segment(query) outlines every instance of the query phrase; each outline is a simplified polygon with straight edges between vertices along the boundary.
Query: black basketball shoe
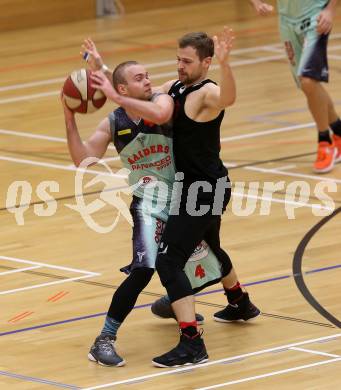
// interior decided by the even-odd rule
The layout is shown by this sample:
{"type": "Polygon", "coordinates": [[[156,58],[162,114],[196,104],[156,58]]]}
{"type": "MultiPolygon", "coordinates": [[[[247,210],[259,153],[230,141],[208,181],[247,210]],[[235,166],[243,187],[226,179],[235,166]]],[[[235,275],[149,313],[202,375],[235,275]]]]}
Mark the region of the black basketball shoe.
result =
{"type": "Polygon", "coordinates": [[[228,304],[225,309],[215,313],[213,317],[215,321],[222,322],[247,321],[253,319],[257,317],[261,314],[260,310],[250,301],[248,293],[244,292],[242,298],[235,304],[228,304]]]}
{"type": "Polygon", "coordinates": [[[109,335],[102,334],[97,337],[88,354],[88,359],[97,363],[104,366],[121,366],[125,365],[125,361],[117,354],[115,349],[114,344],[116,337],[109,335]]]}
{"type": "MultiPolygon", "coordinates": [[[[170,303],[169,297],[167,295],[158,299],[152,304],[151,309],[152,313],[156,316],[160,318],[167,319],[172,318],[176,320],[177,320],[174,312],[170,303]]],[[[204,322],[204,318],[201,314],[197,313],[196,314],[196,320],[198,325],[202,325],[204,322]]]]}
{"type": "Polygon", "coordinates": [[[177,346],[168,352],[160,356],[156,357],[152,360],[153,365],[157,367],[177,367],[187,365],[197,364],[206,362],[208,360],[208,356],[205,345],[200,332],[192,338],[182,333],[180,336],[180,340],[177,346]]]}

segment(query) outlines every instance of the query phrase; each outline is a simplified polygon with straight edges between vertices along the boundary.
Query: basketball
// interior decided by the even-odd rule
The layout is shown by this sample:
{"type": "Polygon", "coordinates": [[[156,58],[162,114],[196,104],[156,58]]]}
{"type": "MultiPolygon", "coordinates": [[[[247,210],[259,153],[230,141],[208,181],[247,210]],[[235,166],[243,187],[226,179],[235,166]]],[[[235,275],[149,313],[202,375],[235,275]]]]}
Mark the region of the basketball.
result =
{"type": "Polygon", "coordinates": [[[66,105],[72,111],[85,114],[86,113],[91,113],[96,111],[103,106],[106,100],[106,96],[101,91],[91,87],[91,81],[90,77],[91,71],[85,69],[81,69],[73,72],[71,74],[66,80],[63,86],[63,93],[66,105]]]}

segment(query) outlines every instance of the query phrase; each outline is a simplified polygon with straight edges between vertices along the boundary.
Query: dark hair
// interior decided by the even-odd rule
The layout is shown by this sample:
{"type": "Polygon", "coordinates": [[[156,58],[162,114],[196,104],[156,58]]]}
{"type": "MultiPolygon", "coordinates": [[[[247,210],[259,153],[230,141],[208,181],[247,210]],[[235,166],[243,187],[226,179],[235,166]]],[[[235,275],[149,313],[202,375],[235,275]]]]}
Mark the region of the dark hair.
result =
{"type": "Polygon", "coordinates": [[[180,38],[178,42],[179,48],[185,48],[189,46],[193,47],[197,52],[198,57],[201,61],[207,57],[213,57],[214,53],[214,43],[212,39],[206,33],[202,32],[193,32],[186,34],[180,38]]]}
{"type": "Polygon", "coordinates": [[[138,65],[138,62],[134,61],[126,61],[117,65],[113,72],[112,79],[114,88],[117,89],[118,85],[121,84],[125,84],[127,83],[124,75],[124,72],[126,68],[132,65],[138,65]]]}

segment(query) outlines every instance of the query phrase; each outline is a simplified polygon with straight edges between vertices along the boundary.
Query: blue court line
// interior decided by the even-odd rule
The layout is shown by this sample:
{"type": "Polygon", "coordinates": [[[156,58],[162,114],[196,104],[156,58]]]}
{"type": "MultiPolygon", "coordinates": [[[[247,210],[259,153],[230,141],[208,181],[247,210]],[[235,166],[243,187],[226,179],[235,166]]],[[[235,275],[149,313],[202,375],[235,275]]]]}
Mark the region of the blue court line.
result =
{"type": "Polygon", "coordinates": [[[0,375],[9,377],[17,379],[22,379],[22,380],[31,382],[40,383],[57,387],[72,389],[76,390],[81,389],[80,387],[73,385],[66,384],[43,379],[34,377],[17,374],[0,370],[0,375]]]}
{"type": "MultiPolygon", "coordinates": [[[[287,275],[281,276],[262,280],[244,284],[242,285],[246,287],[256,285],[263,284],[280,280],[292,278],[293,277],[292,273],[287,275]]],[[[315,273],[326,271],[334,269],[341,268],[341,264],[338,264],[338,265],[320,268],[304,272],[305,275],[315,273]]],[[[222,289],[217,289],[215,290],[211,290],[207,292],[205,292],[197,293],[196,296],[200,296],[207,295],[213,293],[225,291],[222,289]]]]}
{"type": "MultiPolygon", "coordinates": [[[[72,318],[65,320],[44,324],[39,325],[26,328],[19,329],[6,332],[1,332],[0,336],[4,336],[19,333],[47,327],[55,326],[87,319],[89,319],[107,315],[106,311],[101,313],[99,313],[78,317],[72,318]]],[[[281,276],[262,280],[243,284],[245,287],[262,284],[268,283],[280,280],[288,279],[294,276],[291,274],[281,276]]],[[[304,272],[304,274],[309,274],[327,271],[335,269],[341,268],[341,264],[338,265],[320,268],[304,272]]],[[[217,289],[205,292],[197,293],[196,296],[201,296],[208,295],[223,291],[223,289],[217,289]]],[[[149,307],[153,304],[151,303],[148,304],[138,305],[133,308],[138,309],[149,307]]]]}

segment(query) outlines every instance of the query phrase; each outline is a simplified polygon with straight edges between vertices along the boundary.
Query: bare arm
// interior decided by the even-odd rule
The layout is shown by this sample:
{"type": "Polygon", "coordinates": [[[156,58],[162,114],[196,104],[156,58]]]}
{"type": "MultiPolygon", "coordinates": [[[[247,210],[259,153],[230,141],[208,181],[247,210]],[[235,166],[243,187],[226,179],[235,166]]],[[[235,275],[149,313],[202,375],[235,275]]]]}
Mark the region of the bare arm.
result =
{"type": "Polygon", "coordinates": [[[272,13],[274,8],[273,7],[272,5],[266,3],[261,0],[249,0],[250,2],[254,7],[257,13],[262,16],[266,16],[272,13]]]}
{"type": "Polygon", "coordinates": [[[233,104],[236,98],[236,89],[234,77],[229,62],[229,56],[234,38],[233,32],[225,27],[224,28],[223,32],[218,36],[213,37],[215,49],[215,54],[219,64],[220,72],[220,88],[214,85],[210,84],[207,89],[207,92],[204,98],[204,104],[208,107],[215,108],[220,110],[233,104]]]}
{"type": "Polygon", "coordinates": [[[92,86],[103,91],[107,98],[113,101],[126,110],[129,111],[150,121],[157,124],[162,124],[168,122],[172,116],[174,106],[173,99],[169,96],[165,94],[158,96],[152,101],[141,100],[125,96],[118,94],[111,84],[107,79],[102,72],[95,72],[91,77],[93,81],[92,86]]]}
{"type": "Polygon", "coordinates": [[[67,107],[62,99],[67,137],[67,141],[70,154],[75,166],[79,166],[84,159],[88,157],[93,157],[102,158],[106,151],[111,139],[110,132],[109,118],[104,119],[98,126],[95,131],[86,142],[83,142],[79,134],[78,128],[75,119],[75,114],[67,107]]]}
{"type": "Polygon", "coordinates": [[[329,34],[332,29],[334,17],[335,17],[336,9],[337,4],[338,0],[330,0],[328,4],[321,12],[317,19],[318,22],[317,31],[320,34],[329,34]]]}

